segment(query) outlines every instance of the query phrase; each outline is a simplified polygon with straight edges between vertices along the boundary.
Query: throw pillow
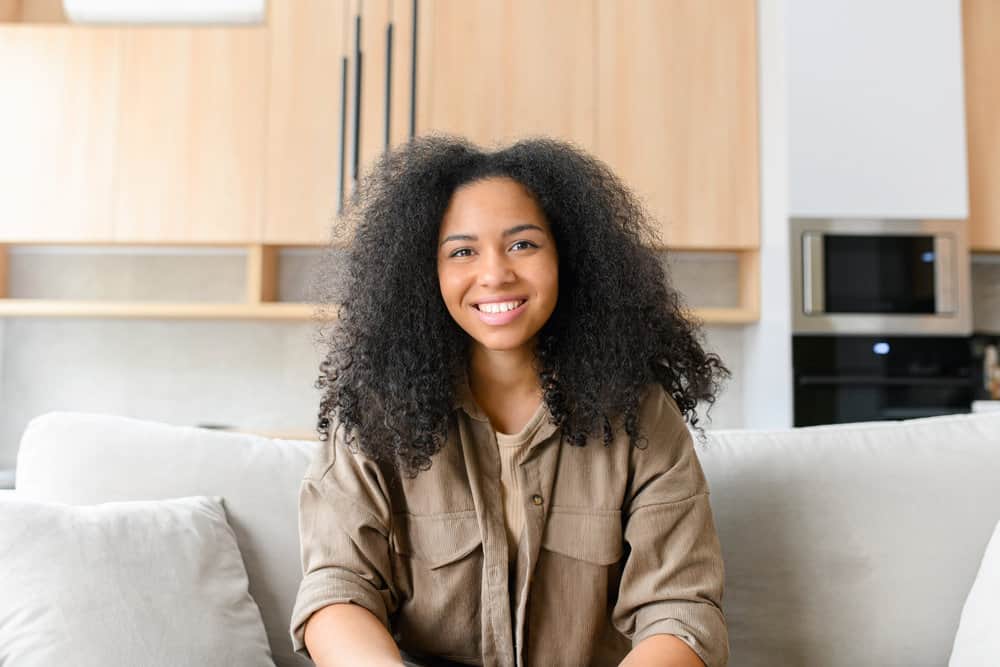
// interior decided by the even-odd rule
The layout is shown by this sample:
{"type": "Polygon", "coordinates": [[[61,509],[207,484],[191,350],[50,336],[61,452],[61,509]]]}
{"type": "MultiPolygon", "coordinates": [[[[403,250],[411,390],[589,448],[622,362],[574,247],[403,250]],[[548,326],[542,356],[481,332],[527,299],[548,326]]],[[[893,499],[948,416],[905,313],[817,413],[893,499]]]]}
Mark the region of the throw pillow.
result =
{"type": "Polygon", "coordinates": [[[71,665],[82,667],[171,667],[217,665],[273,666],[260,612],[248,591],[248,580],[235,535],[227,522],[221,498],[198,497],[79,506],[24,500],[15,495],[0,503],[0,664],[24,667],[71,665]]]}
{"type": "Polygon", "coordinates": [[[1000,523],[999,521],[989,542],[978,573],[963,608],[948,667],[985,667],[996,665],[1000,655],[1000,523]]]}

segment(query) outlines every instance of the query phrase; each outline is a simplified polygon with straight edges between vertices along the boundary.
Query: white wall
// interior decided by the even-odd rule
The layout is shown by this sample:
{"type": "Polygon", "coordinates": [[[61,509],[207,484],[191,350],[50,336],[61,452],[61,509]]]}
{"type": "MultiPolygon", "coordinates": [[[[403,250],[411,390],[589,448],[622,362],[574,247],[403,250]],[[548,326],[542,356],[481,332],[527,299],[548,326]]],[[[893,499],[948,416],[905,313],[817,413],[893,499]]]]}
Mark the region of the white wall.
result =
{"type": "Polygon", "coordinates": [[[790,217],[819,217],[961,219],[968,217],[968,198],[960,0],[793,0],[786,5],[790,157],[790,217]]]}
{"type": "Polygon", "coordinates": [[[0,469],[13,467],[20,435],[31,418],[49,411],[62,410],[104,413],[185,425],[219,423],[264,431],[309,431],[314,425],[319,393],[312,386],[318,374],[319,354],[311,344],[311,325],[305,323],[54,318],[14,318],[7,323],[3,353],[6,358],[0,385],[0,469]]]}
{"type": "Polygon", "coordinates": [[[758,0],[759,91],[761,199],[761,315],[759,323],[745,328],[743,346],[743,417],[741,426],[749,428],[784,428],[792,425],[792,396],[790,266],[788,220],[788,192],[787,62],[786,0],[758,0]]]}

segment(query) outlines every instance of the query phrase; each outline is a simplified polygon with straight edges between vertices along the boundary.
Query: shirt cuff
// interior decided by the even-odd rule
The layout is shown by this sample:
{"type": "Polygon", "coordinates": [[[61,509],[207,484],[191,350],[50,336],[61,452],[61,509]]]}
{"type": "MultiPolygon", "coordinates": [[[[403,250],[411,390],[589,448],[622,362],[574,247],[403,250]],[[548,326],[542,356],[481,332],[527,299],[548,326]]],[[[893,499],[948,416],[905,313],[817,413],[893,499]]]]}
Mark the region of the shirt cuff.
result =
{"type": "Polygon", "coordinates": [[[668,634],[676,636],[688,645],[708,667],[725,667],[729,657],[728,633],[720,612],[713,607],[701,625],[702,629],[697,631],[690,625],[675,618],[662,618],[652,622],[634,633],[632,640],[633,647],[646,638],[658,634],[668,634]]]}
{"type": "Polygon", "coordinates": [[[329,605],[340,603],[354,603],[366,609],[378,618],[387,631],[391,633],[384,600],[373,587],[355,574],[343,570],[325,569],[310,573],[303,578],[296,598],[291,620],[291,636],[293,648],[296,653],[311,658],[305,646],[304,639],[305,624],[312,614],[329,605]]]}

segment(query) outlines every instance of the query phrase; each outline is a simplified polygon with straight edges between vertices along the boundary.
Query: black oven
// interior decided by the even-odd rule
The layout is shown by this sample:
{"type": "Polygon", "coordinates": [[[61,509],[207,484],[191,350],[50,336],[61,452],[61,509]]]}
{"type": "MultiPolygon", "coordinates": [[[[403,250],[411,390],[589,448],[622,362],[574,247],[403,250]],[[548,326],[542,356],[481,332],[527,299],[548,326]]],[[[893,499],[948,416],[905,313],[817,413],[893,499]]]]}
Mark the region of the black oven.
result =
{"type": "Polygon", "coordinates": [[[894,420],[969,412],[980,375],[972,356],[972,337],[900,336],[833,336],[797,335],[793,337],[794,426],[885,420],[894,420]]]}

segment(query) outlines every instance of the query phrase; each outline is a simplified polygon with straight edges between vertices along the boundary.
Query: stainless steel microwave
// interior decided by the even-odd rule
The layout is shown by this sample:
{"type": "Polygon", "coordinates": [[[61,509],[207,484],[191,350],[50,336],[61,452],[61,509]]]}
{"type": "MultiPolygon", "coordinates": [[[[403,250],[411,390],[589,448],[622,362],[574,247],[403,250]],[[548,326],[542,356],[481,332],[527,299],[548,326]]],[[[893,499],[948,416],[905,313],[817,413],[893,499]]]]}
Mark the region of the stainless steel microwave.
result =
{"type": "Polygon", "coordinates": [[[791,238],[793,301],[793,332],[799,334],[855,334],[970,335],[972,328],[969,254],[965,222],[960,220],[920,221],[913,220],[813,219],[792,219],[791,238]]]}

